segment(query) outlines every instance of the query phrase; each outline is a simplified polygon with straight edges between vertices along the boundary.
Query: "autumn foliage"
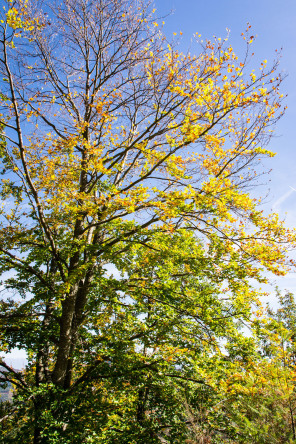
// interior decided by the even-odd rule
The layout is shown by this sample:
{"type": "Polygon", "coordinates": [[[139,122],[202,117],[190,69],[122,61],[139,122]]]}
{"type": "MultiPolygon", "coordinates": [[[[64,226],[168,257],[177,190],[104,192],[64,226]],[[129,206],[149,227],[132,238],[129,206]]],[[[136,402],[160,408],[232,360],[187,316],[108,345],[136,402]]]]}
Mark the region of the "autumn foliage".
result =
{"type": "Polygon", "coordinates": [[[202,42],[196,34],[196,48],[187,54],[180,52],[176,40],[169,43],[161,30],[162,24],[148,3],[125,0],[75,0],[53,1],[9,0],[2,11],[0,49],[1,90],[0,105],[2,178],[1,187],[0,264],[5,292],[1,302],[2,352],[18,347],[27,349],[29,362],[25,372],[13,370],[3,359],[1,382],[11,381],[16,388],[16,395],[3,424],[6,442],[62,443],[87,442],[101,443],[220,442],[227,435],[237,443],[239,434],[226,412],[213,407],[230,391],[236,376],[250,368],[256,374],[257,339],[246,338],[240,328],[242,324],[254,325],[254,309],[260,309],[260,293],[250,285],[250,280],[265,281],[265,270],[281,275],[288,270],[287,248],[295,245],[295,233],[286,229],[276,214],[264,215],[250,191],[262,172],[261,159],[275,155],[267,147],[275,123],[283,112],[277,61],[269,65],[265,59],[257,71],[249,69],[252,38],[249,28],[242,40],[246,46],[245,57],[240,60],[226,38],[202,42]],[[197,427],[196,411],[203,415],[204,431],[197,427]],[[205,433],[213,441],[201,441],[205,433]]]}

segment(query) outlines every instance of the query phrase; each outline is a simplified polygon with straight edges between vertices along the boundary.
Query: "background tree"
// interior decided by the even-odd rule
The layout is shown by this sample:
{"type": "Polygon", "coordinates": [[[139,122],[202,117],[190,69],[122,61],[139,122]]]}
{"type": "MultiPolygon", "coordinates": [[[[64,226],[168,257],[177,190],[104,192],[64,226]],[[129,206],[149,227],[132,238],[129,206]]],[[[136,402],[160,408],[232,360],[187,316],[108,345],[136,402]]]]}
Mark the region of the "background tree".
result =
{"type": "Polygon", "coordinates": [[[235,429],[238,433],[236,442],[244,442],[248,440],[255,443],[290,443],[295,442],[295,345],[294,341],[295,321],[295,303],[293,295],[287,291],[283,296],[277,289],[277,294],[279,301],[279,306],[276,310],[269,307],[265,310],[259,310],[254,321],[252,339],[257,343],[255,347],[248,347],[248,357],[242,367],[232,371],[225,385],[226,393],[222,398],[226,409],[229,413],[235,429]]]}
{"type": "Polygon", "coordinates": [[[257,302],[256,292],[250,288],[249,278],[263,280],[263,268],[280,274],[285,272],[287,243],[294,243],[294,237],[278,220],[276,215],[264,216],[248,193],[256,177],[255,167],[263,155],[273,156],[265,147],[270,138],[272,126],[281,114],[280,77],[276,72],[277,62],[270,68],[263,62],[258,74],[247,72],[248,51],[253,37],[248,38],[245,58],[240,62],[226,41],[204,42],[198,55],[179,53],[175,43],[168,43],[160,31],[150,4],[123,0],[67,0],[60,2],[7,1],[2,17],[0,70],[3,77],[1,90],[2,160],[2,200],[0,238],[0,264],[6,292],[1,302],[1,322],[4,335],[2,350],[7,351],[16,346],[28,350],[29,364],[25,373],[16,371],[2,361],[2,382],[11,381],[18,389],[11,413],[18,426],[17,436],[9,427],[9,417],[3,422],[6,442],[52,442],[137,442],[184,441],[188,433],[186,426],[186,393],[193,384],[209,384],[200,361],[225,339],[238,337],[239,320],[249,319],[251,305],[257,302]],[[117,271],[113,277],[107,271],[112,265],[117,271]],[[27,415],[34,415],[34,424],[27,421],[27,415]]]}

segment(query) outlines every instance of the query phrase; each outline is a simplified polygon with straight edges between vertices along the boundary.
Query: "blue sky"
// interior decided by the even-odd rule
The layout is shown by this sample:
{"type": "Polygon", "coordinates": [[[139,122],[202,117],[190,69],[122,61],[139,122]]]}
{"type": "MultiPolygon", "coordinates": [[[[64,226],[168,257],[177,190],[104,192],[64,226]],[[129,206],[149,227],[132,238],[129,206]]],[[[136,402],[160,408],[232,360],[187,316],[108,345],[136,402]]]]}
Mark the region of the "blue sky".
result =
{"type": "MultiPolygon", "coordinates": [[[[174,32],[183,31],[182,49],[186,50],[190,45],[192,35],[197,32],[201,34],[203,38],[226,37],[226,28],[230,29],[230,42],[237,53],[243,53],[244,43],[240,34],[245,31],[248,22],[252,27],[252,34],[257,37],[251,48],[255,52],[254,65],[259,64],[263,59],[267,59],[271,64],[274,58],[276,49],[282,49],[282,55],[280,67],[281,71],[288,75],[282,86],[282,92],[288,95],[287,102],[288,108],[286,114],[278,124],[276,131],[276,136],[272,141],[270,147],[277,153],[276,157],[266,164],[267,169],[273,168],[270,178],[271,182],[267,186],[272,190],[269,198],[270,206],[275,206],[282,215],[287,211],[295,209],[296,217],[296,195],[288,186],[296,187],[296,177],[294,168],[296,161],[296,144],[294,134],[294,129],[296,125],[296,51],[296,0],[285,0],[281,2],[274,0],[245,1],[241,0],[213,0],[209,2],[197,0],[156,0],[157,13],[161,15],[173,11],[171,15],[165,18],[165,26],[164,31],[168,37],[174,32]],[[291,191],[284,201],[281,198],[291,191]]],[[[294,226],[293,218],[288,217],[287,222],[294,226]]]]}
{"type": "MultiPolygon", "coordinates": [[[[164,32],[169,37],[175,32],[183,31],[181,46],[184,51],[190,46],[192,35],[197,32],[204,38],[211,39],[214,35],[222,38],[226,36],[226,27],[230,30],[230,42],[238,54],[242,54],[244,49],[244,43],[240,34],[245,31],[247,23],[251,23],[252,35],[256,35],[256,39],[252,46],[254,53],[254,65],[259,64],[265,59],[272,63],[276,50],[282,49],[282,55],[280,69],[287,76],[282,86],[282,92],[288,95],[286,102],[288,107],[285,115],[277,125],[275,135],[270,144],[270,148],[277,153],[276,157],[265,162],[266,170],[272,170],[268,177],[264,179],[265,185],[262,186],[261,195],[265,195],[269,190],[264,209],[277,211],[290,227],[296,226],[296,139],[295,135],[296,121],[296,0],[247,0],[214,0],[210,1],[192,0],[155,0],[158,15],[165,15],[172,10],[172,14],[165,18],[164,32]]],[[[284,278],[273,279],[273,283],[283,289],[288,289],[296,293],[296,273],[290,273],[284,278]]]]}

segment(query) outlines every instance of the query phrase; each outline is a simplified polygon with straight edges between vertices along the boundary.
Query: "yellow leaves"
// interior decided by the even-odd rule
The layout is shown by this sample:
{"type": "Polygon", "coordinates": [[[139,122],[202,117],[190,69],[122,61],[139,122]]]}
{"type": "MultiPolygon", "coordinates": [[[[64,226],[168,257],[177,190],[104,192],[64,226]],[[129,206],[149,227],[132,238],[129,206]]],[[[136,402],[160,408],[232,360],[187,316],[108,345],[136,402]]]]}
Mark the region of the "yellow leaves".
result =
{"type": "Polygon", "coordinates": [[[260,154],[267,155],[267,156],[272,158],[273,157],[277,154],[267,149],[260,147],[258,147],[254,149],[254,152],[260,154]]]}
{"type": "Polygon", "coordinates": [[[23,23],[21,18],[17,9],[13,7],[14,8],[9,9],[7,13],[6,13],[8,25],[14,29],[21,28],[23,27],[23,23]]]}
{"type": "Polygon", "coordinates": [[[251,79],[253,83],[255,82],[257,77],[256,76],[254,72],[253,71],[250,75],[251,79]]]}
{"type": "Polygon", "coordinates": [[[129,213],[133,213],[137,207],[141,205],[145,207],[145,205],[150,206],[149,197],[150,197],[149,188],[141,185],[131,190],[126,193],[119,193],[121,192],[116,193],[112,200],[107,205],[108,211],[112,211],[112,212],[123,209],[129,213]]]}
{"type": "Polygon", "coordinates": [[[187,354],[188,353],[188,349],[187,348],[183,348],[171,345],[169,343],[165,344],[164,343],[160,343],[158,347],[158,353],[160,353],[164,361],[171,363],[175,362],[178,358],[183,356],[187,354]]]}
{"type": "Polygon", "coordinates": [[[16,9],[14,6],[7,11],[6,16],[7,24],[12,28],[16,30],[19,29],[23,29],[26,31],[32,31],[35,27],[35,26],[39,27],[38,19],[32,19],[29,15],[27,9],[27,1],[19,0],[20,9],[16,9]]]}
{"type": "MultiPolygon", "coordinates": [[[[196,56],[181,54],[169,45],[161,51],[151,41],[133,52],[140,73],[141,85],[150,97],[142,108],[129,89],[133,84],[137,88],[137,75],[122,81],[129,86],[116,87],[116,82],[93,93],[90,106],[92,120],[69,116],[71,131],[64,130],[65,137],[61,139],[43,131],[41,139],[34,140],[26,147],[29,169],[36,186],[44,198],[46,209],[61,219],[73,220],[81,210],[91,218],[99,214],[100,206],[109,215],[141,213],[142,209],[158,215],[162,221],[167,223],[168,230],[174,230],[174,218],[182,217],[185,223],[192,223],[211,237],[217,228],[226,236],[240,239],[246,253],[271,269],[276,270],[276,263],[283,262],[283,249],[273,247],[266,237],[278,236],[282,241],[285,237],[277,225],[267,226],[261,217],[254,214],[254,201],[239,189],[252,173],[239,166],[247,164],[252,157],[257,155],[274,156],[271,152],[261,147],[256,138],[262,127],[273,119],[277,104],[271,99],[269,104],[270,89],[278,81],[274,78],[267,89],[263,77],[252,72],[244,82],[240,76],[245,69],[245,62],[238,60],[232,47],[219,42],[206,42],[204,52],[196,56]],[[81,176],[85,183],[94,185],[81,191],[81,176]],[[259,240],[255,242],[251,235],[258,231],[259,240]],[[128,110],[139,109],[134,115],[128,116],[128,110]],[[128,191],[120,193],[120,187],[128,191]]],[[[87,99],[81,96],[81,90],[74,90],[62,97],[70,108],[73,101],[81,106],[87,99]]],[[[9,13],[12,27],[26,13],[13,9],[9,13]]],[[[46,106],[56,104],[58,94],[52,90],[46,100],[46,106]]],[[[28,98],[31,105],[43,111],[38,96],[28,98]]],[[[25,117],[38,116],[38,112],[26,111],[25,117]]],[[[28,65],[27,70],[34,71],[37,67],[28,65]]],[[[84,82],[82,72],[79,81],[84,82]]],[[[65,108],[61,107],[57,118],[65,108]]],[[[56,105],[51,108],[56,112],[56,105]]]]}
{"type": "MultiPolygon", "coordinates": [[[[226,140],[224,139],[220,136],[220,137],[214,134],[207,133],[205,136],[205,139],[208,144],[213,145],[217,148],[218,147],[226,140]]],[[[221,154],[222,153],[225,151],[221,150],[221,154]]],[[[215,149],[215,153],[217,154],[217,152],[215,149]]]]}

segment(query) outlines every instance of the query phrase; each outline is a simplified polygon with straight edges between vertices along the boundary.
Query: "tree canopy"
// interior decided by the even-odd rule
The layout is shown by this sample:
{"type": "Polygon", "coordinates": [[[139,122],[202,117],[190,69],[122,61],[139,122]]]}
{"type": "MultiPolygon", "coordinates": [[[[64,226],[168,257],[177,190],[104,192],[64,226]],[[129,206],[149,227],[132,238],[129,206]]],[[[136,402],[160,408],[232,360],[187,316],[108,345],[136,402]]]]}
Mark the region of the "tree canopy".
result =
{"type": "Polygon", "coordinates": [[[267,148],[275,123],[284,112],[277,61],[270,65],[264,59],[257,71],[248,69],[253,37],[248,29],[243,41],[246,46],[245,57],[238,59],[227,39],[202,42],[196,34],[196,47],[186,54],[180,52],[177,40],[168,41],[151,5],[146,2],[126,0],[73,0],[53,1],[9,0],[2,11],[0,47],[1,92],[0,96],[1,158],[0,270],[3,275],[3,296],[1,300],[1,351],[6,352],[15,347],[25,348],[29,361],[25,371],[14,370],[2,359],[0,382],[11,382],[15,388],[13,402],[7,406],[2,424],[5,442],[64,443],[123,443],[194,442],[207,433],[214,442],[224,442],[225,437],[242,442],[228,411],[216,407],[230,388],[229,375],[240,374],[260,359],[256,339],[245,336],[241,327],[254,324],[254,311],[260,308],[260,292],[252,287],[252,281],[264,282],[266,271],[282,275],[290,266],[285,250],[295,244],[295,233],[286,229],[276,214],[264,215],[251,191],[262,171],[261,158],[274,155],[267,148]]]}

